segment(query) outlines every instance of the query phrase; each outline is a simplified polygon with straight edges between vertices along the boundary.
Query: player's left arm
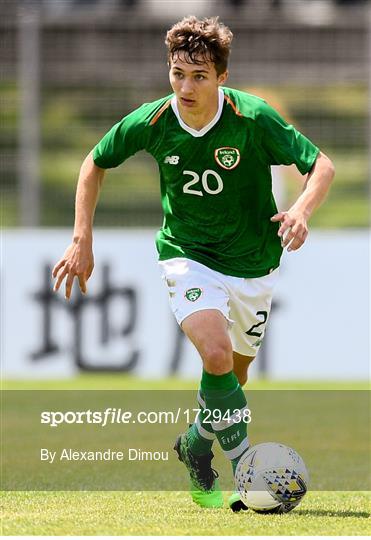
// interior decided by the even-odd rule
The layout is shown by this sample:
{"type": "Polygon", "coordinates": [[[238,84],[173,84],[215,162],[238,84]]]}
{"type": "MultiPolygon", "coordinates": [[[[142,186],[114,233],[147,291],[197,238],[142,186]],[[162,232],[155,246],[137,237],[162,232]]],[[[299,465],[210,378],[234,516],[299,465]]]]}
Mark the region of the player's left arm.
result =
{"type": "Polygon", "coordinates": [[[282,239],[282,247],[288,246],[288,251],[293,251],[299,249],[305,241],[308,235],[308,227],[307,223],[314,210],[319,207],[325,199],[328,192],[335,173],[334,166],[332,162],[324,153],[320,152],[306,179],[303,191],[296,201],[288,211],[278,213],[271,217],[271,221],[277,222],[281,222],[278,234],[282,239]]]}

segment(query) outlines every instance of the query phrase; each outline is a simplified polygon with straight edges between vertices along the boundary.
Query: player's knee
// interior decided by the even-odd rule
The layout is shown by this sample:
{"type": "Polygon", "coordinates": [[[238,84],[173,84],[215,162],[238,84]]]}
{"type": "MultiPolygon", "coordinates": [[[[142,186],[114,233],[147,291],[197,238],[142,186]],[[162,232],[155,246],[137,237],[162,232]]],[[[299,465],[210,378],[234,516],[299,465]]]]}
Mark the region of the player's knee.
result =
{"type": "Polygon", "coordinates": [[[226,373],[232,370],[233,363],[232,350],[231,346],[227,341],[222,343],[211,343],[204,346],[202,353],[202,357],[205,368],[207,372],[218,375],[226,373]]]}

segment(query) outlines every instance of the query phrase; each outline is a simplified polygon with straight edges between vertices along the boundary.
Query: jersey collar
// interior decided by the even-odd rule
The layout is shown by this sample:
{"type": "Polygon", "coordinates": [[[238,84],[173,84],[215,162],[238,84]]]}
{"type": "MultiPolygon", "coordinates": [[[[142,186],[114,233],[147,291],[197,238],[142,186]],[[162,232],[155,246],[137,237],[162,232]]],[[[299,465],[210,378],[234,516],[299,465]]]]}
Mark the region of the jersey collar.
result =
{"type": "Polygon", "coordinates": [[[200,130],[196,130],[192,128],[185,124],[180,115],[178,108],[177,101],[175,95],[171,100],[171,106],[176,116],[181,127],[190,134],[195,137],[201,137],[207,133],[219,120],[223,110],[224,98],[224,92],[220,87],[218,90],[218,110],[216,114],[209,124],[205,126],[200,130]]]}

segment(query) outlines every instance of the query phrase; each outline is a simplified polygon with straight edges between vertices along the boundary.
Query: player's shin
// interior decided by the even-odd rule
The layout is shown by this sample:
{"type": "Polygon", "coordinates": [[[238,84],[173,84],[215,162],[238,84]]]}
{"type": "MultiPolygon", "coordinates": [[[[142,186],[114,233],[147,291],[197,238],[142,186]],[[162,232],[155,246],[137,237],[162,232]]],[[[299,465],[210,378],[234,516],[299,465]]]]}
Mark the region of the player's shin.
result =
{"type": "Polygon", "coordinates": [[[200,389],[198,393],[197,398],[199,409],[199,413],[194,424],[192,424],[187,432],[187,436],[189,447],[193,454],[198,455],[203,455],[208,454],[211,450],[213,442],[216,438],[210,421],[207,421],[207,417],[205,411],[205,403],[202,390],[200,389]]]}
{"type": "Polygon", "coordinates": [[[243,391],[236,376],[232,371],[222,375],[215,375],[205,372],[204,370],[201,383],[201,389],[205,398],[206,412],[211,420],[211,425],[225,455],[231,462],[234,471],[242,454],[246,451],[249,445],[247,434],[247,402],[243,391]]]}

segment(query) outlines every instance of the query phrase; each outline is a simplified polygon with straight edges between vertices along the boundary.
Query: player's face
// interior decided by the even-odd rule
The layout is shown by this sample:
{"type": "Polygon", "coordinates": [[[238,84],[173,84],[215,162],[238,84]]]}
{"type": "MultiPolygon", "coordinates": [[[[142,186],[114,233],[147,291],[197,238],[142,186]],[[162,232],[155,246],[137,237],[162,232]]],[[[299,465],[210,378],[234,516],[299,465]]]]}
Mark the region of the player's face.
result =
{"type": "Polygon", "coordinates": [[[171,61],[169,77],[172,88],[177,98],[178,104],[181,109],[190,113],[204,113],[210,109],[214,109],[217,103],[218,87],[226,81],[228,75],[228,71],[218,76],[214,64],[207,62],[200,64],[191,64],[184,61],[184,57],[181,53],[176,59],[171,61]]]}

